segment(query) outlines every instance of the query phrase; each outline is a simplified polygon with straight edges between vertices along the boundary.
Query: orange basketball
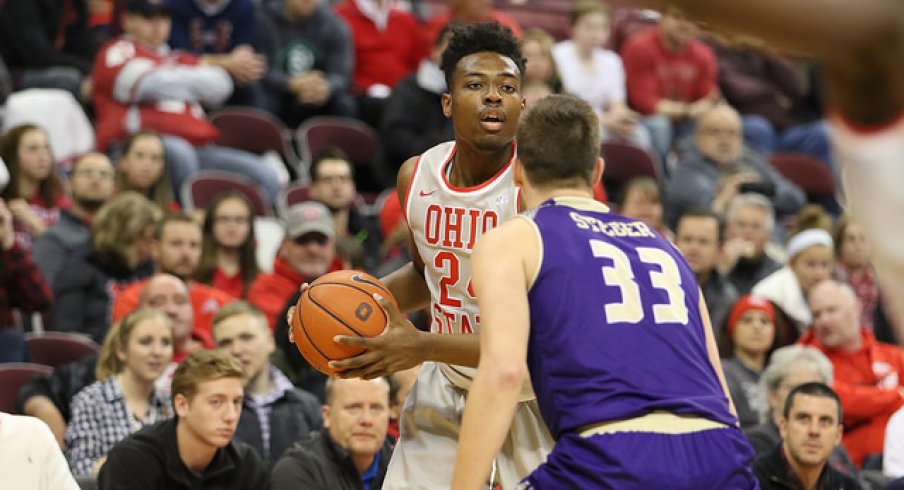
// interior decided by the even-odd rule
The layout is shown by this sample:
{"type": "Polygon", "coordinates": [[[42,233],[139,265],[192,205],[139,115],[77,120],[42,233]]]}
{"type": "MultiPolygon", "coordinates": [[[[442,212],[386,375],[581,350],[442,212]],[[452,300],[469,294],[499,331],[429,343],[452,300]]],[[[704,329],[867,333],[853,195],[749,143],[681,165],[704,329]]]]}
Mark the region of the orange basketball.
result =
{"type": "Polygon", "coordinates": [[[291,325],[295,343],[300,353],[315,369],[328,375],[335,375],[335,370],[329,367],[328,362],[355,356],[364,350],[336,343],[333,339],[336,335],[371,337],[381,334],[388,323],[387,315],[372,296],[375,292],[397,305],[391,293],[379,280],[366,273],[353,270],[342,270],[327,274],[315,280],[301,296],[296,306],[291,325]]]}

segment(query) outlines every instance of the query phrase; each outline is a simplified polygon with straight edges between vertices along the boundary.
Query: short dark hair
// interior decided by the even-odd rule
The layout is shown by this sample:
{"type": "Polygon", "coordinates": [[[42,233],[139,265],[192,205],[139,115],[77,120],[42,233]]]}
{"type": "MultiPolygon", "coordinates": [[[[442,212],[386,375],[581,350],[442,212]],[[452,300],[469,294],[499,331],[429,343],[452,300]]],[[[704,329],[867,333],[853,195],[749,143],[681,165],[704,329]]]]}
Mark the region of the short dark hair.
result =
{"type": "Polygon", "coordinates": [[[724,240],[724,221],[720,215],[708,209],[700,207],[693,207],[688,209],[683,213],[681,214],[676,222],[675,233],[677,234],[679,226],[682,220],[687,217],[710,218],[714,219],[717,224],[717,237],[718,243],[722,243],[724,240]]]}
{"type": "Polygon", "coordinates": [[[800,394],[833,399],[835,401],[837,408],[838,423],[841,424],[843,415],[841,403],[839,396],[826,384],[818,382],[809,382],[798,386],[792,389],[787,396],[783,410],[783,416],[786,420],[789,416],[793,402],[796,395],[800,394]]]}
{"type": "Polygon", "coordinates": [[[346,162],[351,172],[351,177],[355,178],[355,171],[354,166],[346,152],[338,147],[330,146],[324,148],[315,155],[312,159],[309,171],[311,180],[313,182],[318,180],[318,176],[320,164],[326,160],[340,160],[346,162]]]}
{"type": "Polygon", "coordinates": [[[452,90],[452,80],[457,65],[462,58],[480,52],[494,52],[513,60],[518,68],[520,77],[523,77],[525,62],[521,50],[519,42],[508,27],[504,27],[494,22],[480,22],[476,23],[461,24],[452,26],[452,33],[447,46],[442,55],[440,66],[445,75],[448,91],[452,90]]]}
{"type": "Polygon", "coordinates": [[[571,96],[554,94],[541,99],[525,112],[520,123],[517,134],[518,157],[531,183],[541,186],[557,183],[572,183],[593,185],[594,173],[600,153],[599,124],[596,114],[586,102],[571,96]]]}

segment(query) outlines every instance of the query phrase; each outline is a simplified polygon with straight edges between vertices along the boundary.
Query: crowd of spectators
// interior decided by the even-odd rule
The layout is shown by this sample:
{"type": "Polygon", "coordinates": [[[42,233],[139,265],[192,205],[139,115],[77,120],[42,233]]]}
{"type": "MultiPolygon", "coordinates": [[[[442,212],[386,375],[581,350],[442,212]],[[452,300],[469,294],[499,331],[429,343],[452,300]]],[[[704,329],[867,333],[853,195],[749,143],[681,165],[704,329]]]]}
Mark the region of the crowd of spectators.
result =
{"type": "MultiPolygon", "coordinates": [[[[634,146],[650,156],[656,175],[603,183],[614,211],[642,221],[669,238],[687,259],[706,299],[734,406],[757,454],[775,460],[788,393],[800,384],[822,382],[838,394],[842,430],[828,457],[830,467],[872,489],[904,473],[904,355],[884,310],[891,299],[878,285],[867,239],[857,221],[821,204],[769,163],[776,152],[806,153],[834,171],[819,104],[823,89],[818,65],[770,51],[752,39],[727,39],[702,31],[673,10],[644,14],[645,28],[625,30],[613,8],[599,0],[575,0],[569,13],[570,37],[557,37],[535,25],[521,25],[504,10],[505,1],[447,0],[0,0],[0,101],[37,90],[63,91],[92,123],[96,138],[93,150],[58,162],[54,142],[67,136],[35,122],[0,126],[0,363],[29,361],[25,331],[42,329],[86,335],[99,345],[99,353],[33,378],[19,394],[18,411],[44,421],[79,482],[98,480],[103,489],[138,477],[185,489],[199,482],[223,482],[225,489],[270,479],[272,488],[379,488],[398,429],[398,412],[413,378],[410,371],[375,381],[329,379],[308,366],[287,339],[286,309],[297,301],[299,286],[333,270],[357,268],[382,276],[407,261],[408,227],[392,183],[404,160],[454,136],[442,105],[447,82],[439,64],[454,23],[497,21],[519,35],[527,62],[522,91],[529,102],[552,92],[584,98],[600,116],[602,142],[634,146]],[[329,147],[296,166],[273,167],[266,156],[223,145],[209,114],[227,106],[249,106],[268,112],[292,130],[316,115],[354,118],[371,126],[381,139],[371,167],[356,165],[344,150],[329,147]],[[225,189],[196,210],[184,197],[184,184],[204,169],[238,174],[252,180],[282,232],[274,237],[245,191],[225,189]],[[290,204],[285,200],[288,186],[304,186],[305,200],[290,204]],[[160,468],[135,462],[154,454],[160,468]],[[374,434],[364,445],[356,433],[374,434]]],[[[19,421],[0,413],[0,448],[7,433],[19,421]]],[[[0,105],[0,119],[21,121],[24,114],[4,114],[0,105]]],[[[818,389],[809,395],[832,398],[818,389]]]]}

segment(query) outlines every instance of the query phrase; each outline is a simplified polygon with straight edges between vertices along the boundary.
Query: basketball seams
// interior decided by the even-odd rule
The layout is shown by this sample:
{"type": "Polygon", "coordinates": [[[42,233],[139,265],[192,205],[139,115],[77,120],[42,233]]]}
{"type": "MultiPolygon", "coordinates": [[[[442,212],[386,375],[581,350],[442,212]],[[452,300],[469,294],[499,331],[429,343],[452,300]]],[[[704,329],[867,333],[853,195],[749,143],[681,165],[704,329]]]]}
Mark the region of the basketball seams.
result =
{"type": "Polygon", "coordinates": [[[307,344],[311,346],[322,357],[328,362],[333,360],[325,354],[317,345],[311,337],[306,326],[304,320],[298,311],[295,315],[297,318],[299,324],[304,335],[307,340],[307,344]]]}
{"type": "MultiPolygon", "coordinates": [[[[345,321],[337,316],[320,302],[313,297],[309,291],[308,296],[311,302],[315,304],[320,308],[360,337],[370,337],[359,332],[352,327],[345,321]]],[[[348,287],[358,291],[364,294],[368,297],[372,299],[372,293],[360,287],[348,283],[340,282],[323,282],[312,286],[308,289],[310,291],[319,286],[333,285],[334,286],[348,287]]],[[[378,310],[383,314],[385,322],[388,323],[389,319],[385,311],[379,304],[376,304],[378,310]]],[[[376,284],[365,281],[367,283],[380,288],[383,292],[385,289],[376,284]]]]}
{"type": "Polygon", "coordinates": [[[381,294],[392,303],[397,304],[390,291],[376,279],[359,271],[337,271],[326,275],[313,283],[302,295],[296,305],[297,309],[292,320],[298,338],[296,343],[299,351],[315,369],[332,376],[336,371],[328,366],[329,362],[359,355],[365,349],[333,342],[334,335],[356,335],[367,339],[380,334],[388,323],[389,315],[374,298],[374,294],[381,294]],[[334,287],[349,287],[349,290],[322,291],[323,295],[316,288],[327,285],[334,287]],[[368,311],[362,310],[366,303],[368,311]],[[375,314],[378,309],[383,316],[375,314]],[[354,296],[359,293],[364,296],[354,296]]]}

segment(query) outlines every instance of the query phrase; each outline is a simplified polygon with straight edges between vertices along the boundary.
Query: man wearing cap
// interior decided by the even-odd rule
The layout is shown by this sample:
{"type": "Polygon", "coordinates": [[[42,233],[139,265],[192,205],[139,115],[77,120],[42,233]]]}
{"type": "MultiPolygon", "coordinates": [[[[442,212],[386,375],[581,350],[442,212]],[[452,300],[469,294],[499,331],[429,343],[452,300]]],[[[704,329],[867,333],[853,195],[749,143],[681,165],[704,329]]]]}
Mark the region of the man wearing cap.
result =
{"type": "Polygon", "coordinates": [[[816,284],[810,291],[809,302],[813,318],[813,326],[798,342],[821,349],[833,364],[835,375],[833,386],[841,400],[844,413],[843,424],[845,428],[842,441],[858,467],[862,467],[867,456],[882,453],[886,424],[893,413],[904,405],[904,352],[898,346],[878,342],[870,331],[860,325],[861,307],[852,289],[845,283],[830,279],[816,284]]]}
{"type": "Polygon", "coordinates": [[[334,224],[328,208],[322,204],[315,202],[304,202],[290,207],[285,218],[286,234],[274,261],[273,272],[260,274],[251,285],[248,294],[248,301],[259,308],[267,317],[270,328],[274,328],[278,316],[284,309],[285,303],[290,299],[303,283],[311,281],[328,272],[343,269],[345,265],[341,258],[336,255],[334,224]]]}

